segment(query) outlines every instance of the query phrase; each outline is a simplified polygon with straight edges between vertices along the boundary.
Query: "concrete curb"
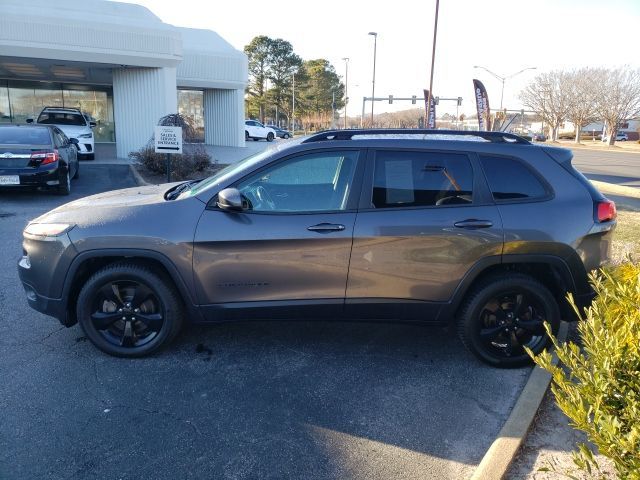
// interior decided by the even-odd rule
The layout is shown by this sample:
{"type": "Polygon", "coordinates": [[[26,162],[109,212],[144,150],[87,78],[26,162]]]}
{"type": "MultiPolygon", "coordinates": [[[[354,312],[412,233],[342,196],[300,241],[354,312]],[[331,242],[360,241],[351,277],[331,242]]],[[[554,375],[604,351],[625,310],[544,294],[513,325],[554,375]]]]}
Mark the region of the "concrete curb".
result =
{"type": "Polygon", "coordinates": [[[138,186],[143,186],[152,185],[152,184],[146,181],[140,174],[134,166],[134,165],[130,164],[129,167],[132,174],[138,186]]]}
{"type": "MultiPolygon", "coordinates": [[[[551,381],[551,375],[542,368],[535,366],[512,411],[497,437],[488,450],[470,480],[500,480],[505,476],[510,466],[526,436],[551,381]]],[[[560,343],[565,343],[568,330],[568,322],[561,322],[557,338],[560,343]]],[[[554,365],[558,362],[554,353],[554,365]]]]}

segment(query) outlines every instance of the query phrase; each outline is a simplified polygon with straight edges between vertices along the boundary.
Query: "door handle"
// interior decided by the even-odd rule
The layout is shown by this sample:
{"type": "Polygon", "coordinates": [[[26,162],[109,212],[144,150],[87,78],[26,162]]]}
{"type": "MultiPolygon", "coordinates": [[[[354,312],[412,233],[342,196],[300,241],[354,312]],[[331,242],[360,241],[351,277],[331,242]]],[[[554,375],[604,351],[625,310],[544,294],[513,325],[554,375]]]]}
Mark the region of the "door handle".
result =
{"type": "Polygon", "coordinates": [[[345,230],[345,226],[341,224],[320,223],[320,224],[315,225],[307,227],[307,230],[322,233],[326,233],[336,231],[341,231],[345,230]]]}
{"type": "Polygon", "coordinates": [[[460,228],[472,229],[487,228],[492,227],[493,223],[488,220],[466,219],[468,220],[459,221],[454,223],[454,226],[460,228]]]}

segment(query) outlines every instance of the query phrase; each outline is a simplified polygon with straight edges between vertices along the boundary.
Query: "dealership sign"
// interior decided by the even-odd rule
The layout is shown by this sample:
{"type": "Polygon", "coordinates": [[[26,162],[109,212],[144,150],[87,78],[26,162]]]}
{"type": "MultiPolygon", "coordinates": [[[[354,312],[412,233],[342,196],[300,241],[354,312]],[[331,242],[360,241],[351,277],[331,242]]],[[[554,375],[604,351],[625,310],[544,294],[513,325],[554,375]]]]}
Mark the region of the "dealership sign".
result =
{"type": "Polygon", "coordinates": [[[182,127],[166,126],[155,126],[155,153],[165,153],[182,154],[182,127]]]}

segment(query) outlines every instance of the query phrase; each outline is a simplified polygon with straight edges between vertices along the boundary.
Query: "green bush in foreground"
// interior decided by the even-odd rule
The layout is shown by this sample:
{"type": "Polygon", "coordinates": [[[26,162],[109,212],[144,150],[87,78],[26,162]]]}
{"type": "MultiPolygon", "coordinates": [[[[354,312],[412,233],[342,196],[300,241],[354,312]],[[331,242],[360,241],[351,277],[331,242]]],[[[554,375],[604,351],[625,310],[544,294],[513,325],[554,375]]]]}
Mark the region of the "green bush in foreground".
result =
{"type": "MultiPolygon", "coordinates": [[[[533,360],[553,376],[552,388],[558,407],[569,417],[572,426],[585,432],[589,441],[593,443],[601,454],[611,459],[621,479],[640,479],[640,265],[626,263],[614,268],[607,268],[591,276],[591,281],[598,295],[578,326],[583,349],[573,343],[559,344],[547,328],[562,366],[553,366],[551,353],[545,351],[533,360]]],[[[589,447],[582,443],[574,454],[574,461],[578,467],[591,471],[592,466],[598,466],[589,447]]]]}
{"type": "MultiPolygon", "coordinates": [[[[199,178],[208,175],[208,170],[214,162],[201,143],[196,143],[197,133],[193,121],[190,117],[179,114],[172,114],[162,117],[157,125],[182,127],[183,154],[172,154],[170,165],[172,181],[199,178]]],[[[129,158],[133,160],[152,173],[165,175],[167,170],[166,153],[155,153],[154,138],[152,137],[146,145],[138,150],[129,153],[129,158]]]]}

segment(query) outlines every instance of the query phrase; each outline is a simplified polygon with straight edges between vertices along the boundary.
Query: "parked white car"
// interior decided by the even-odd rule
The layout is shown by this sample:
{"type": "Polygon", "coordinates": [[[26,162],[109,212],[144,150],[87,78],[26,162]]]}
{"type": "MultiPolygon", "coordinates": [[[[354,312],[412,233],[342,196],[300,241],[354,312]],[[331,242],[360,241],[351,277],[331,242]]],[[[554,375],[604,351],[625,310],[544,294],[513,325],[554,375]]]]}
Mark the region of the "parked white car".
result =
{"type": "MultiPolygon", "coordinates": [[[[628,137],[627,133],[623,132],[617,132],[616,134],[615,141],[628,141],[628,137]]],[[[603,142],[608,142],[609,140],[609,136],[604,136],[602,139],[603,142]]]]}
{"type": "Polygon", "coordinates": [[[78,109],[74,108],[50,107],[45,107],[41,112],[36,121],[39,124],[54,125],[64,132],[67,137],[78,139],[78,157],[90,160],[95,159],[95,142],[92,128],[96,126],[96,122],[91,120],[78,109]]]}
{"type": "Polygon", "coordinates": [[[245,140],[254,139],[252,140],[257,141],[261,139],[265,139],[270,142],[273,141],[276,136],[276,133],[274,129],[269,127],[266,127],[261,123],[255,120],[245,120],[245,140]]]}

